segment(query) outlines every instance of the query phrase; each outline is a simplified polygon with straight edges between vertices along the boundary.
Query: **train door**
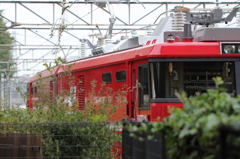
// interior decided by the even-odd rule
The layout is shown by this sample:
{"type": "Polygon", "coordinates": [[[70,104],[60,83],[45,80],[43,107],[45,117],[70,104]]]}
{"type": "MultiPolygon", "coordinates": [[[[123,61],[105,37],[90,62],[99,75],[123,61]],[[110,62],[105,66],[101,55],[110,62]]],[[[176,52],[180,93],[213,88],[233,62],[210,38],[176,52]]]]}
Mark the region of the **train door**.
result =
{"type": "Polygon", "coordinates": [[[129,87],[128,92],[129,90],[128,95],[128,100],[127,109],[127,113],[126,113],[129,118],[134,118],[135,105],[136,91],[136,72],[135,63],[133,62],[129,62],[128,65],[128,78],[129,76],[128,83],[129,87]]]}
{"type": "Polygon", "coordinates": [[[149,85],[150,87],[149,78],[149,65],[146,59],[142,61],[138,61],[132,64],[132,70],[131,68],[132,74],[132,85],[135,88],[132,94],[132,99],[134,106],[134,118],[138,120],[139,121],[143,121],[141,120],[145,119],[149,120],[150,116],[150,92],[149,85]]]}

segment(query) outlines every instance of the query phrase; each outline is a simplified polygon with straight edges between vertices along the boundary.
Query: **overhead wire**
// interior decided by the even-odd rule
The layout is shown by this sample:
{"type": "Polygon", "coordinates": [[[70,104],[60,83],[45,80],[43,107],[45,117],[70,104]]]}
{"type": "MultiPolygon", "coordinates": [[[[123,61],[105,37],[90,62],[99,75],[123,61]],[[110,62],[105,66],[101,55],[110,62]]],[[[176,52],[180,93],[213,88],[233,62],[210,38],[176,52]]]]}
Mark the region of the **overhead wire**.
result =
{"type": "MultiPolygon", "coordinates": [[[[57,44],[60,48],[60,50],[61,48],[65,61],[68,55],[68,53],[65,53],[60,44],[61,42],[61,38],[62,34],[64,31],[69,29],[68,26],[73,24],[80,20],[80,19],[77,20],[72,23],[69,23],[71,24],[65,26],[65,21],[66,23],[65,19],[63,19],[65,15],[64,11],[62,13],[61,18],[57,19],[60,21],[62,20],[62,28],[58,29],[59,33],[58,36],[58,40],[57,44]]],[[[66,8],[64,3],[63,8],[64,6],[67,10],[67,8],[71,8],[72,5],[78,1],[78,0],[74,1],[70,6],[66,6],[66,8]]],[[[99,8],[94,9],[93,11],[89,12],[85,15],[82,17],[80,18],[83,18],[87,16],[88,14],[92,13],[96,10],[99,8]]],[[[58,48],[54,48],[56,49],[53,49],[53,54],[55,54],[59,52],[59,50],[55,50],[58,48]]],[[[50,36],[53,37],[53,32],[52,30],[50,36]]],[[[54,25],[52,28],[53,31],[54,27],[54,25]]]]}
{"type": "MultiPolygon", "coordinates": [[[[83,18],[92,13],[98,9],[100,8],[98,7],[92,11],[87,13],[87,14],[80,18],[83,18]]],[[[81,19],[78,19],[72,23],[70,24],[73,24],[80,20],[81,19]]]]}
{"type": "MultiPolygon", "coordinates": [[[[16,59],[20,59],[18,58],[28,53],[30,51],[35,49],[31,49],[27,51],[16,58],[16,59]]],[[[16,63],[16,66],[18,66],[25,63],[23,62],[25,61],[27,60],[23,60],[22,62],[16,63]]],[[[48,41],[46,39],[46,41],[41,44],[42,45],[37,46],[37,48],[41,47],[43,45],[48,41]]],[[[38,58],[41,59],[41,58],[42,57],[38,58]]]]}

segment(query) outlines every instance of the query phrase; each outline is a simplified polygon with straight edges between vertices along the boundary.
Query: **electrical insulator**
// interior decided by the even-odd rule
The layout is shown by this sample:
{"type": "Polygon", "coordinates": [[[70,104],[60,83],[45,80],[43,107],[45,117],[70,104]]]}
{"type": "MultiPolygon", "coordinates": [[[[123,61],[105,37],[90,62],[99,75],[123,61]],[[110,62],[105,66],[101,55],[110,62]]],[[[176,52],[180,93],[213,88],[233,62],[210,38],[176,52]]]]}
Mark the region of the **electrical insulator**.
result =
{"type": "Polygon", "coordinates": [[[98,37],[97,46],[101,46],[105,45],[105,38],[102,36],[98,36],[97,39],[98,37]]]}
{"type": "Polygon", "coordinates": [[[105,39],[105,45],[108,45],[113,43],[112,40],[113,39],[105,39]]]}
{"type": "Polygon", "coordinates": [[[181,9],[178,9],[174,14],[173,12],[172,23],[172,30],[179,31],[183,31],[183,27],[186,20],[185,13],[182,12],[181,9]]]}
{"type": "Polygon", "coordinates": [[[85,42],[81,42],[81,50],[80,48],[81,52],[81,58],[84,58],[85,56],[86,49],[86,45],[85,42]]]}

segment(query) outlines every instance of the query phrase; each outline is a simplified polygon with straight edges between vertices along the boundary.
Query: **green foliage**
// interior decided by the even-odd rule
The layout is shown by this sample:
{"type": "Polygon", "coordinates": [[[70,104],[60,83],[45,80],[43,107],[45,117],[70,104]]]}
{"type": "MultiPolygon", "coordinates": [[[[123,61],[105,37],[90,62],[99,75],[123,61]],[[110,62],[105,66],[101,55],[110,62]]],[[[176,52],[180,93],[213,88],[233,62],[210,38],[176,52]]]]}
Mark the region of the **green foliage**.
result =
{"type": "Polygon", "coordinates": [[[170,148],[169,153],[172,158],[182,158],[186,159],[197,158],[218,158],[219,148],[220,145],[218,128],[220,124],[228,124],[232,122],[240,120],[240,96],[234,98],[218,86],[224,83],[220,77],[216,77],[214,80],[216,84],[216,89],[211,89],[207,90],[207,93],[199,94],[198,96],[187,99],[185,93],[179,94],[177,96],[184,101],[184,105],[183,110],[176,108],[170,110],[171,115],[163,121],[163,129],[167,136],[167,145],[170,148]]]}
{"type": "MultiPolygon", "coordinates": [[[[110,159],[117,154],[112,154],[111,151],[114,147],[114,143],[119,143],[121,140],[121,136],[118,136],[115,132],[119,126],[117,123],[109,123],[109,116],[106,115],[107,111],[110,115],[116,111],[109,111],[102,109],[108,107],[106,106],[112,102],[107,99],[98,101],[98,103],[90,102],[85,105],[86,109],[83,111],[78,111],[78,104],[76,100],[69,91],[65,90],[60,96],[56,96],[54,101],[49,101],[49,94],[45,92],[41,93],[41,98],[44,99],[42,103],[36,104],[35,102],[36,109],[31,110],[27,109],[21,109],[17,108],[10,110],[6,109],[0,112],[0,122],[4,122],[6,125],[12,123],[16,125],[19,123],[26,124],[32,124],[32,127],[19,126],[21,127],[15,127],[12,125],[4,126],[0,131],[1,133],[20,132],[29,132],[32,134],[42,134],[43,138],[41,138],[43,145],[43,156],[55,158],[59,156],[81,156],[86,159],[96,157],[100,159],[110,159]],[[101,108],[94,110],[97,104],[101,104],[101,108]],[[78,121],[86,125],[81,126],[77,125],[78,121]],[[48,124],[46,126],[39,126],[38,123],[48,124]],[[49,126],[49,122],[53,122],[56,124],[49,126]],[[67,126],[61,126],[62,123],[66,123],[67,126]],[[73,125],[69,126],[68,127],[68,123],[73,125]],[[70,100],[66,102],[66,98],[70,100]],[[65,147],[66,145],[70,145],[69,147],[65,147]],[[42,107],[47,106],[49,107],[42,107]]],[[[116,109],[116,105],[112,105],[116,109]]]]}
{"type": "MultiPolygon", "coordinates": [[[[12,123],[22,123],[28,125],[28,123],[32,123],[33,127],[15,127],[12,125],[4,127],[0,131],[1,132],[29,132],[33,134],[42,134],[42,140],[44,148],[43,151],[43,155],[51,157],[62,156],[82,156],[87,159],[91,156],[100,156],[99,159],[113,158],[110,153],[113,148],[113,143],[120,142],[121,138],[114,132],[120,126],[109,121],[120,106],[126,105],[126,86],[115,92],[104,84],[101,84],[100,89],[96,91],[97,81],[91,81],[92,90],[89,94],[89,100],[85,103],[84,111],[80,111],[78,101],[76,98],[76,92],[69,90],[62,90],[57,96],[52,92],[39,91],[38,97],[40,102],[34,102],[34,109],[21,109],[15,108],[10,110],[6,109],[0,112],[0,122],[7,124],[12,123]],[[57,126],[63,123],[77,123],[79,122],[87,124],[84,126],[57,126]],[[42,127],[36,124],[43,123],[47,124],[52,122],[56,123],[55,126],[49,127],[51,126],[42,127]],[[74,145],[74,147],[63,147],[63,145],[74,145]],[[82,147],[79,145],[87,145],[87,147],[82,147]],[[51,100],[50,96],[54,96],[51,100]],[[95,124],[95,126],[91,126],[91,124],[95,124]]],[[[67,70],[62,76],[69,79],[69,89],[74,85],[74,78],[70,76],[71,74],[70,70],[74,63],[69,66],[59,66],[67,70]]],[[[58,58],[54,63],[54,67],[50,67],[47,63],[45,65],[48,71],[53,72],[57,66],[63,63],[62,59],[58,58]]],[[[39,73],[39,80],[36,82],[38,90],[44,90],[46,83],[39,73]]],[[[23,95],[24,99],[28,99],[28,94],[23,93],[18,87],[19,92],[23,95]]]]}
{"type": "Polygon", "coordinates": [[[73,158],[77,157],[87,159],[95,158],[104,159],[113,159],[116,154],[112,152],[114,146],[114,142],[119,142],[120,138],[117,134],[112,131],[117,130],[113,127],[110,128],[108,122],[100,122],[96,123],[88,122],[68,122],[54,123],[0,123],[0,128],[1,140],[4,140],[4,136],[7,139],[9,133],[14,133],[18,136],[23,136],[27,134],[31,134],[31,141],[34,137],[42,142],[41,150],[43,158],[62,158],[66,157],[73,158]]]}
{"type": "MultiPolygon", "coordinates": [[[[7,32],[5,28],[6,28],[6,23],[2,20],[4,19],[0,18],[0,28],[3,28],[1,29],[0,30],[0,44],[7,44],[11,45],[13,43],[13,39],[10,34],[11,33],[7,32]]],[[[0,60],[4,61],[8,61],[12,59],[12,56],[11,51],[12,47],[10,46],[1,46],[0,53],[0,60]]],[[[9,69],[10,67],[14,65],[14,63],[10,63],[8,67],[8,64],[6,63],[0,63],[0,68],[3,69],[9,69]]],[[[0,71],[0,73],[4,73],[6,77],[8,75],[12,76],[14,72],[4,71],[0,71]]],[[[3,11],[1,9],[0,13],[1,15],[3,11]]]]}
{"type": "MultiPolygon", "coordinates": [[[[141,127],[131,126],[128,129],[132,131],[149,132],[152,134],[164,133],[166,138],[166,144],[169,150],[168,151],[170,158],[185,159],[215,159],[219,158],[219,147],[220,149],[219,133],[218,129],[221,124],[226,125],[230,123],[239,121],[240,117],[240,95],[235,98],[230,95],[222,88],[220,86],[223,82],[221,77],[217,77],[213,79],[216,85],[216,89],[209,89],[206,93],[198,94],[194,97],[187,98],[186,92],[179,93],[181,94],[176,94],[180,100],[184,103],[183,109],[177,108],[171,108],[170,111],[171,115],[163,120],[162,122],[157,122],[146,124],[143,123],[141,127]]],[[[236,141],[236,138],[232,138],[230,142],[236,141]]]]}
{"type": "Polygon", "coordinates": [[[126,95],[127,91],[127,86],[125,85],[120,89],[117,91],[113,91],[113,89],[109,87],[106,87],[106,84],[101,84],[99,89],[97,90],[96,91],[97,81],[93,80],[92,82],[91,80],[91,85],[92,89],[91,93],[89,93],[88,99],[86,102],[86,104],[84,110],[86,111],[85,115],[88,116],[97,118],[102,117],[104,117],[100,120],[104,120],[102,119],[106,118],[106,120],[111,120],[111,118],[120,106],[121,108],[127,104],[126,95]]]}

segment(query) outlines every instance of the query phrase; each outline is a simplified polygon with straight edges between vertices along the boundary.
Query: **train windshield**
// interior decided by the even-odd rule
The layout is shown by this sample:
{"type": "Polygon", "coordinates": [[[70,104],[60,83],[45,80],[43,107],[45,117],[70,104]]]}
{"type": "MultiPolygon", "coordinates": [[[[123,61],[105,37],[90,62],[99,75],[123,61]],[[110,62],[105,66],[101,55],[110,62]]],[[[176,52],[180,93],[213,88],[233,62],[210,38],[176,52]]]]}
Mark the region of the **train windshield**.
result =
{"type": "Polygon", "coordinates": [[[202,62],[194,61],[189,62],[151,62],[149,66],[150,66],[150,79],[151,95],[152,99],[161,98],[176,98],[175,91],[179,92],[183,90],[189,95],[187,96],[192,96],[196,95],[196,92],[203,93],[208,89],[215,88],[215,84],[212,78],[218,76],[223,78],[224,83],[221,87],[225,88],[231,96],[236,96],[235,70],[234,62],[222,61],[202,62]]]}

